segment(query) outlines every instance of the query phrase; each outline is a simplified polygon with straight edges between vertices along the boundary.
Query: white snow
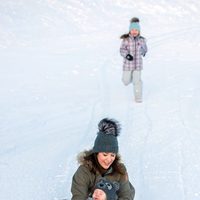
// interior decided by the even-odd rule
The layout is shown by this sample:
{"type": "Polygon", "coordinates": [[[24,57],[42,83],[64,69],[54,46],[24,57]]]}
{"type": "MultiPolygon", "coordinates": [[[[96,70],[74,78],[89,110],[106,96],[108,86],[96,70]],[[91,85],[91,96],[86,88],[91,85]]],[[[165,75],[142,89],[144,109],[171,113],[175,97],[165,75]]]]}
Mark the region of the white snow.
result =
{"type": "Polygon", "coordinates": [[[200,48],[200,2],[193,0],[176,0],[172,1],[144,0],[139,1],[123,0],[68,0],[64,1],[58,0],[1,0],[0,5],[0,146],[0,200],[59,200],[71,197],[70,189],[72,176],[78,166],[76,160],[76,156],[79,152],[92,147],[97,131],[97,123],[104,117],[114,118],[120,121],[122,125],[122,132],[119,138],[120,148],[120,153],[128,169],[130,179],[136,189],[136,200],[200,200],[200,134],[200,105],[200,60],[199,56],[200,48]],[[149,51],[144,60],[144,69],[142,73],[144,85],[144,103],[136,104],[133,100],[132,86],[125,87],[121,82],[122,68],[122,59],[119,54],[120,41],[119,36],[128,31],[129,19],[136,15],[141,19],[142,35],[146,37],[149,51]]]}

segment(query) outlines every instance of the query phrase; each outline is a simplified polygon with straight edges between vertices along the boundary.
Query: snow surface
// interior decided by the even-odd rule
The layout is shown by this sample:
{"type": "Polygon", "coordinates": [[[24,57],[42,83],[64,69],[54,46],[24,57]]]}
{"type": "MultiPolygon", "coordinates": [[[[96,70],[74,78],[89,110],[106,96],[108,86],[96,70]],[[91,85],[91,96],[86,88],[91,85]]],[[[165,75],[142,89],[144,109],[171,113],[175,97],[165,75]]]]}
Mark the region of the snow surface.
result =
{"type": "Polygon", "coordinates": [[[123,0],[17,0],[0,0],[0,7],[0,118],[0,200],[58,200],[71,197],[70,188],[72,175],[77,168],[76,156],[80,151],[91,148],[97,132],[97,123],[104,117],[110,117],[119,120],[122,125],[122,132],[119,138],[120,148],[120,153],[128,169],[130,179],[136,189],[136,200],[200,200],[200,194],[200,122],[200,70],[199,66],[200,62],[199,54],[200,50],[200,2],[195,0],[143,0],[139,1],[123,0]],[[120,41],[119,36],[128,31],[129,19],[136,15],[141,19],[142,35],[146,37],[149,51],[144,60],[144,69],[142,73],[144,85],[144,103],[136,104],[133,100],[132,86],[125,87],[121,82],[122,68],[122,59],[119,54],[120,41]]]}

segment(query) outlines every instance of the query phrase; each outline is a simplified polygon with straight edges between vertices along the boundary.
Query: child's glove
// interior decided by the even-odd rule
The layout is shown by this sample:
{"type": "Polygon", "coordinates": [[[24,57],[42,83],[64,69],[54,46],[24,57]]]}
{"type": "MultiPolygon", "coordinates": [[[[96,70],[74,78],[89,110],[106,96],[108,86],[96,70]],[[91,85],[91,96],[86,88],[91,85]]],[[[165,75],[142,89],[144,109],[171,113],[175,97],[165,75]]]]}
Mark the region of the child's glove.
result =
{"type": "Polygon", "coordinates": [[[129,54],[127,54],[126,57],[127,60],[132,61],[133,60],[133,56],[129,54]]]}

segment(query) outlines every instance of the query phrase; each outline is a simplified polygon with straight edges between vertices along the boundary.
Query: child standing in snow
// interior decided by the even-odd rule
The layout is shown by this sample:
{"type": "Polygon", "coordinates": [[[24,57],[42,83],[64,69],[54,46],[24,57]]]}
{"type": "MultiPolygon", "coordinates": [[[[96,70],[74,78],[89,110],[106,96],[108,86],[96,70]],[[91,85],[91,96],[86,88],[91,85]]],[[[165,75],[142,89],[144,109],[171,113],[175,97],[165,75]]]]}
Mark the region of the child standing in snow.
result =
{"type": "Polygon", "coordinates": [[[112,182],[104,178],[103,178],[98,181],[100,182],[97,182],[95,186],[93,195],[92,196],[92,200],[117,200],[118,198],[117,193],[116,193],[119,188],[119,184],[116,182],[112,182]]]}
{"type": "Polygon", "coordinates": [[[125,85],[127,85],[131,83],[133,83],[134,87],[134,91],[135,101],[138,102],[142,102],[142,88],[141,71],[143,68],[143,62],[142,57],[144,57],[147,52],[147,47],[145,38],[140,35],[140,28],[139,19],[135,17],[130,20],[129,32],[128,34],[124,34],[120,37],[122,40],[120,51],[121,56],[124,58],[123,67],[123,73],[122,80],[125,85]]]}
{"type": "Polygon", "coordinates": [[[120,157],[118,153],[118,140],[117,138],[119,134],[120,130],[120,126],[117,121],[112,119],[104,118],[99,122],[98,127],[98,132],[92,149],[88,151],[85,151],[80,154],[78,158],[79,166],[77,170],[73,176],[71,188],[72,196],[71,200],[88,200],[86,199],[91,198],[94,191],[96,183],[103,177],[108,180],[118,182],[120,186],[117,192],[118,199],[134,200],[135,191],[128,178],[128,174],[125,165],[121,162],[120,157]]]}

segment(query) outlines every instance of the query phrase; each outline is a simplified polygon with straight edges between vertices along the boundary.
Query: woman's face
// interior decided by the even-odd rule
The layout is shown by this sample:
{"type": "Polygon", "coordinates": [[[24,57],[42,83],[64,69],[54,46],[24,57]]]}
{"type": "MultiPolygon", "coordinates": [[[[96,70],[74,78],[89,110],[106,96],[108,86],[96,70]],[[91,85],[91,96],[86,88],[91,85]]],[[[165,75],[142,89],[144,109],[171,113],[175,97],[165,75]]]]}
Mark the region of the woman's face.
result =
{"type": "Polygon", "coordinates": [[[134,37],[135,37],[139,35],[139,31],[136,29],[132,29],[130,32],[130,34],[134,37]]]}
{"type": "Polygon", "coordinates": [[[112,164],[116,157],[116,155],[117,154],[113,153],[99,152],[97,155],[97,159],[99,163],[101,166],[102,167],[105,169],[108,169],[112,164]]]}
{"type": "Polygon", "coordinates": [[[95,189],[95,190],[92,197],[93,199],[94,200],[106,200],[106,195],[104,191],[99,189],[95,189]]]}

